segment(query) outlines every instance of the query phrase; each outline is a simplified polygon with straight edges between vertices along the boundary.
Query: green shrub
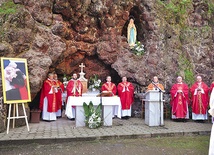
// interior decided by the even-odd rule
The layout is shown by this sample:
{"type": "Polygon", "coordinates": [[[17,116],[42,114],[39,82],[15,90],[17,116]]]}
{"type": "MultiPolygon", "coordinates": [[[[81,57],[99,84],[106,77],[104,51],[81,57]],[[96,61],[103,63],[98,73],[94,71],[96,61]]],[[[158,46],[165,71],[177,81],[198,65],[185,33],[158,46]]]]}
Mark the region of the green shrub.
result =
{"type": "Polygon", "coordinates": [[[0,7],[0,15],[2,15],[15,14],[17,11],[17,9],[19,5],[16,4],[11,0],[8,1],[3,3],[0,7]]]}

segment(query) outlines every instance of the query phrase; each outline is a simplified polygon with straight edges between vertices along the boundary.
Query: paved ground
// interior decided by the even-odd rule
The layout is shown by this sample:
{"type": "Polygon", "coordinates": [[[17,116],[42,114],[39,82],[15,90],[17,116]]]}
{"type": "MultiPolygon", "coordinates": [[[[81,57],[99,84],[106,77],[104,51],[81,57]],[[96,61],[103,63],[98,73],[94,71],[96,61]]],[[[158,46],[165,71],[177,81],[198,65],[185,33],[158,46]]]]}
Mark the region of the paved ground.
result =
{"type": "Polygon", "coordinates": [[[26,125],[22,127],[10,128],[8,135],[6,132],[0,133],[0,144],[5,142],[9,144],[14,143],[14,144],[18,142],[25,143],[41,142],[45,143],[45,142],[70,141],[101,140],[108,139],[131,138],[151,137],[172,136],[198,135],[209,135],[211,130],[211,126],[212,126],[211,122],[199,123],[194,122],[190,120],[186,123],[182,122],[175,122],[171,120],[164,120],[164,126],[153,127],[145,126],[144,119],[140,118],[131,118],[128,120],[122,120],[117,118],[113,119],[113,127],[101,127],[97,129],[90,129],[86,127],[81,127],[75,128],[75,121],[69,121],[66,117],[62,117],[56,121],[50,122],[40,121],[40,123],[29,123],[30,130],[28,133],[26,125]]]}

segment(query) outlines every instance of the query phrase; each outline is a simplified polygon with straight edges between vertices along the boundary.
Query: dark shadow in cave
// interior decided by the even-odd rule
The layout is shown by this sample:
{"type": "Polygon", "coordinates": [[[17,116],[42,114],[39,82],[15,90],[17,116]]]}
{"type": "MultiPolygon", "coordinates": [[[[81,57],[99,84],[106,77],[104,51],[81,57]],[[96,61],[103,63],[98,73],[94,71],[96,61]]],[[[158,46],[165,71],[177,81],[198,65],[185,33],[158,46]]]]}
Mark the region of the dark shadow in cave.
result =
{"type": "Polygon", "coordinates": [[[39,109],[40,99],[41,89],[36,95],[32,101],[28,103],[30,110],[38,110],[39,109]]]}
{"type": "Polygon", "coordinates": [[[106,64],[101,60],[99,59],[98,55],[95,55],[91,56],[86,56],[82,62],[87,65],[88,60],[89,61],[92,62],[97,65],[101,66],[99,70],[101,71],[97,71],[97,70],[93,68],[91,69],[91,73],[87,73],[88,75],[86,76],[88,80],[89,78],[89,77],[93,75],[93,73],[96,73],[100,79],[101,79],[102,83],[106,82],[106,78],[107,76],[111,76],[112,78],[112,82],[116,84],[119,84],[117,83],[121,82],[121,78],[118,74],[117,71],[112,68],[111,65],[106,64]]]}
{"type": "MultiPolygon", "coordinates": [[[[100,79],[101,79],[102,83],[106,82],[106,78],[107,76],[111,76],[112,78],[112,82],[116,84],[119,84],[117,83],[121,82],[121,78],[118,74],[117,71],[112,68],[111,65],[109,65],[105,64],[102,60],[99,59],[98,55],[95,55],[91,56],[86,56],[81,60],[75,61],[71,64],[68,65],[72,68],[73,68],[73,70],[70,74],[66,74],[67,77],[71,77],[68,80],[71,78],[73,73],[79,73],[80,71],[79,65],[82,63],[86,66],[83,70],[84,70],[85,76],[85,78],[89,80],[89,79],[93,74],[97,74],[100,79]]],[[[58,78],[61,82],[63,78],[64,77],[64,73],[59,69],[58,70],[56,64],[59,64],[59,61],[58,61],[50,67],[50,71],[54,71],[58,74],[58,78]]]]}

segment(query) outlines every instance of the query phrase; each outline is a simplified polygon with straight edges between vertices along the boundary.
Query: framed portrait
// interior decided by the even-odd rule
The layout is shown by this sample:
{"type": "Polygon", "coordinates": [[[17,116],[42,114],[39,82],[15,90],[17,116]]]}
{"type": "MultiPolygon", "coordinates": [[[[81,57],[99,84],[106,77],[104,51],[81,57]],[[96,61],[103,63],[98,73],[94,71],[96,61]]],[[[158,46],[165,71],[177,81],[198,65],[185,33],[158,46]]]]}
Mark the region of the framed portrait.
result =
{"type": "Polygon", "coordinates": [[[21,103],[30,102],[31,100],[30,90],[29,83],[28,71],[27,64],[27,60],[22,58],[6,58],[2,57],[1,59],[1,63],[2,81],[3,95],[4,103],[10,104],[8,103],[21,103]]]}

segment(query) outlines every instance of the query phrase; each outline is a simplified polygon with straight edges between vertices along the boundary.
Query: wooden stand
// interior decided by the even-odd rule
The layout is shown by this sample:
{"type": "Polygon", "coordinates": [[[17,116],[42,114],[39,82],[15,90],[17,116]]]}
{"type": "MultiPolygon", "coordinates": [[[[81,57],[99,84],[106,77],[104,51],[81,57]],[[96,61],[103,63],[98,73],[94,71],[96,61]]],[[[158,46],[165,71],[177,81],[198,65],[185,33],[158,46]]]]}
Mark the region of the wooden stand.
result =
{"type": "Polygon", "coordinates": [[[107,91],[106,92],[104,91],[102,92],[96,96],[99,97],[108,97],[113,96],[115,95],[111,92],[107,91]]]}
{"type": "Polygon", "coordinates": [[[9,133],[10,119],[13,119],[13,129],[15,126],[15,119],[24,118],[25,118],[26,123],[28,131],[30,130],[29,127],[27,118],[26,111],[24,105],[24,103],[21,103],[23,108],[24,116],[19,116],[18,107],[18,103],[13,103],[9,104],[9,110],[7,120],[8,118],[7,127],[7,134],[9,133]],[[11,117],[11,107],[12,105],[13,104],[13,117],[11,117]]]}

